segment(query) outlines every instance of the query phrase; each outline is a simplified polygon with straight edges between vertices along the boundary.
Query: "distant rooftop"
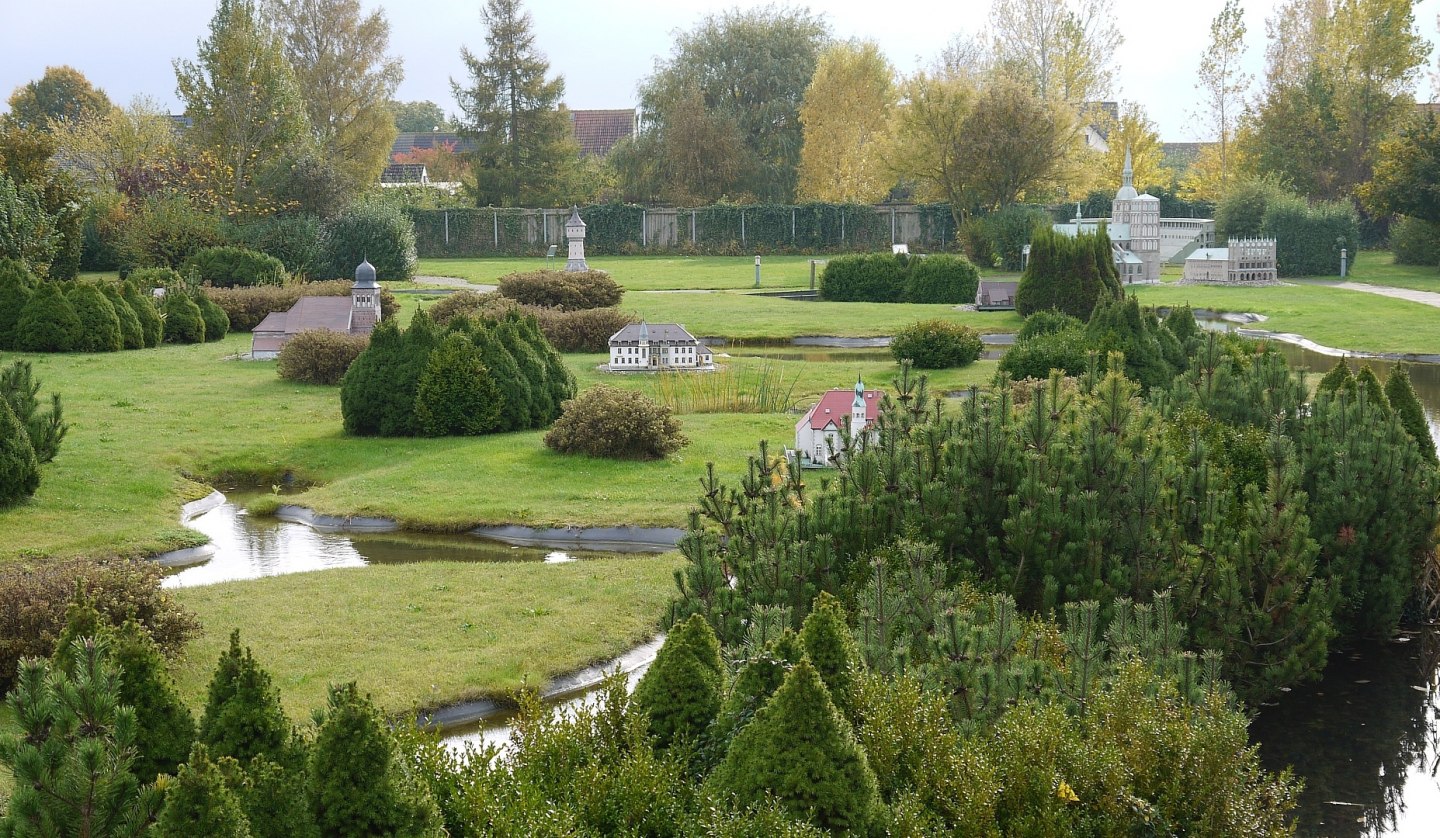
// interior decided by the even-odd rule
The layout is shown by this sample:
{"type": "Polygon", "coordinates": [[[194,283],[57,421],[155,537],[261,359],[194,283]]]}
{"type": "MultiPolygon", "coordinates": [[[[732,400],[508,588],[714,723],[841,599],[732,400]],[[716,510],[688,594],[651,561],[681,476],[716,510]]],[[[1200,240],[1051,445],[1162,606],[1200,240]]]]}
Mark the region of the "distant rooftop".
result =
{"type": "Polygon", "coordinates": [[[635,134],[636,116],[634,109],[602,109],[598,110],[574,110],[570,111],[575,136],[581,148],[581,156],[605,156],[618,142],[635,134]]]}

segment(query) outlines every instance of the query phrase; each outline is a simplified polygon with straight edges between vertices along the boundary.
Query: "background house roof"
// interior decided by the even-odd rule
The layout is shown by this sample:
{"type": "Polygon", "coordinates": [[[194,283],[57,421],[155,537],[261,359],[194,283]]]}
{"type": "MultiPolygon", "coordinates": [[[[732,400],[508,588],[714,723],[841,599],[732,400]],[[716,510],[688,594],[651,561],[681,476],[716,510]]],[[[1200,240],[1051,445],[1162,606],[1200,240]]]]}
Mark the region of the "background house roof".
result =
{"type": "Polygon", "coordinates": [[[633,135],[635,131],[636,115],[634,109],[604,109],[600,110],[570,110],[571,118],[575,136],[580,146],[582,156],[604,156],[620,141],[633,135]]]}
{"type": "Polygon", "coordinates": [[[398,154],[405,154],[418,149],[428,149],[446,145],[453,145],[456,152],[461,153],[472,151],[476,146],[475,141],[454,132],[402,132],[397,135],[391,149],[391,160],[398,154]]]}

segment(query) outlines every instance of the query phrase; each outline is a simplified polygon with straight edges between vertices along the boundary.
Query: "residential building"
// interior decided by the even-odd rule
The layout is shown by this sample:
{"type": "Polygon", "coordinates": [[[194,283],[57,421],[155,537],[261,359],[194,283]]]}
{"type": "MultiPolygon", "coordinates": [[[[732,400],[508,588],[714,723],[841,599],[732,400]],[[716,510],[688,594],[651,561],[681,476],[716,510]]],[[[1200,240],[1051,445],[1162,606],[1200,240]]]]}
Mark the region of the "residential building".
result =
{"type": "Polygon", "coordinates": [[[816,405],[812,406],[796,425],[795,455],[800,467],[824,467],[833,465],[835,455],[842,449],[847,434],[852,441],[867,433],[872,442],[876,435],[875,424],[878,419],[883,393],[877,390],[866,390],[862,381],[858,377],[854,389],[834,389],[827,391],[816,405]]]}
{"type": "Polygon", "coordinates": [[[671,323],[649,324],[643,321],[638,324],[629,324],[609,338],[610,356],[608,370],[612,372],[656,372],[670,370],[711,370],[715,368],[712,352],[679,324],[671,323]]]}

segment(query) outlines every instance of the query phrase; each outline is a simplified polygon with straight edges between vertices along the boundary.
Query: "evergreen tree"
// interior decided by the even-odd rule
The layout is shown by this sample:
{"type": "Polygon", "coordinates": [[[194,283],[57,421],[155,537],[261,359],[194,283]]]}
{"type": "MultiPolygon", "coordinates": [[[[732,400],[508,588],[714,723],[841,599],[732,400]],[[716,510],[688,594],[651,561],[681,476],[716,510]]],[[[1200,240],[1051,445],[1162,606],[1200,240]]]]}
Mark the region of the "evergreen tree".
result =
{"type": "Polygon", "coordinates": [[[133,308],[124,299],[119,288],[115,284],[106,282],[101,286],[102,292],[114,309],[118,319],[121,335],[122,348],[127,350],[144,348],[145,344],[144,330],[133,308]]]}
{"type": "Polygon", "coordinates": [[[12,506],[33,495],[39,486],[39,465],[27,432],[18,420],[7,401],[0,398],[0,509],[12,506]]]}
{"type": "Polygon", "coordinates": [[[544,362],[523,337],[515,320],[506,318],[490,330],[516,362],[530,394],[527,428],[539,428],[548,426],[558,415],[559,405],[554,402],[544,362]]]}
{"type": "Polygon", "coordinates": [[[358,435],[375,435],[379,432],[392,389],[390,383],[399,365],[404,339],[394,319],[382,321],[372,333],[368,345],[351,364],[341,381],[341,407],[345,432],[358,435]]]}
{"type": "Polygon", "coordinates": [[[192,297],[200,312],[205,326],[205,342],[214,342],[223,339],[229,331],[230,327],[229,317],[222,307],[214,302],[201,290],[196,289],[192,297]]]}
{"type": "Polygon", "coordinates": [[[1408,366],[1400,362],[1392,369],[1385,383],[1385,394],[1389,403],[1405,429],[1416,442],[1421,454],[1433,464],[1437,463],[1437,454],[1435,441],[1432,437],[1423,409],[1411,383],[1408,366]]]}
{"type": "Polygon", "coordinates": [[[47,282],[40,284],[21,312],[15,327],[14,338],[14,347],[20,351],[41,352],[62,352],[75,351],[82,339],[82,325],[74,308],[62,292],[59,283],[47,282]]]}
{"type": "Polygon", "coordinates": [[[1050,309],[1055,309],[1087,322],[1099,301],[1120,298],[1120,287],[1114,271],[1112,258],[1099,252],[1108,243],[1108,233],[1082,233],[1073,237],[1057,232],[1047,225],[1036,226],[1032,234],[1030,258],[1016,291],[1016,308],[1024,316],[1050,309]]]}
{"type": "Polygon", "coordinates": [[[200,836],[219,838],[251,838],[248,821],[235,795],[226,784],[221,773],[210,760],[205,745],[196,742],[186,763],[181,765],[177,777],[167,785],[164,806],[152,834],[156,838],[193,838],[200,836]]]}
{"type": "Polygon", "coordinates": [[[658,653],[655,661],[636,687],[633,697],[634,705],[648,720],[648,727],[659,748],[668,748],[680,742],[696,742],[719,711],[723,674],[719,644],[713,630],[701,615],[695,614],[673,629],[658,653]]]}
{"type": "Polygon", "coordinates": [[[706,746],[708,751],[719,750],[712,758],[711,765],[718,764],[734,735],[752,720],[755,714],[780,687],[789,671],[805,654],[798,637],[787,629],[783,634],[744,660],[731,683],[718,712],[715,723],[708,731],[706,746]]]}
{"type": "Polygon", "coordinates": [[[516,317],[521,333],[531,347],[541,358],[545,365],[551,399],[556,408],[556,416],[562,403],[575,397],[577,390],[575,378],[561,355],[544,335],[540,329],[537,320],[533,317],[516,317]]]}
{"type": "Polygon", "coordinates": [[[1167,354],[1173,357],[1179,347],[1172,345],[1169,354],[1160,337],[1161,329],[1153,314],[1142,310],[1136,298],[1107,298],[1097,303],[1086,327],[1087,344],[1104,359],[1112,352],[1123,352],[1124,374],[1147,388],[1167,387],[1177,372],[1167,354]]]}
{"type": "Polygon", "coordinates": [[[81,282],[72,284],[65,296],[74,308],[81,325],[80,339],[76,347],[79,352],[101,352],[118,351],[123,348],[119,318],[113,307],[96,285],[81,282]]]}
{"type": "Polygon", "coordinates": [[[15,331],[22,311],[32,296],[34,281],[28,270],[22,262],[9,259],[0,259],[0,350],[15,348],[15,331]]]}
{"type": "Polygon", "coordinates": [[[806,655],[825,684],[836,707],[848,718],[853,718],[855,680],[862,666],[859,650],[847,624],[845,611],[839,600],[823,590],[815,599],[810,615],[806,616],[799,636],[806,655]]]}
{"type": "Polygon", "coordinates": [[[1368,363],[1363,365],[1354,377],[1354,386],[1358,389],[1363,390],[1371,405],[1378,410],[1388,415],[1390,406],[1383,387],[1383,386],[1368,363]]]}
{"type": "Polygon", "coordinates": [[[170,343],[191,344],[204,342],[205,338],[205,323],[199,308],[191,297],[182,287],[174,286],[166,290],[163,303],[164,341],[170,343]]]}
{"type": "Polygon", "coordinates": [[[248,821],[252,838],[319,838],[319,832],[308,794],[308,758],[302,742],[292,741],[290,765],[281,765],[262,757],[252,759],[238,777],[240,800],[248,821]]]}
{"type": "Polygon", "coordinates": [[[49,411],[40,411],[39,382],[33,379],[31,365],[28,360],[19,360],[0,371],[0,399],[8,403],[17,420],[25,430],[38,463],[42,465],[53,460],[69,427],[64,421],[61,400],[58,393],[51,393],[49,411]]]}
{"type": "Polygon", "coordinates": [[[487,0],[481,14],[486,30],[486,55],[480,59],[463,46],[461,54],[470,76],[468,87],[452,80],[451,87],[463,115],[459,130],[475,139],[478,147],[469,154],[474,165],[476,202],[478,206],[545,206],[566,198],[561,192],[563,176],[578,155],[566,112],[561,108],[565,82],[559,76],[548,80],[549,64],[536,49],[531,17],[518,0],[487,0]]]}
{"type": "Polygon", "coordinates": [[[1334,393],[1343,388],[1351,386],[1353,378],[1343,356],[1335,365],[1320,381],[1317,386],[1318,391],[1334,393]]]}
{"type": "Polygon", "coordinates": [[[140,293],[135,285],[127,280],[121,284],[121,293],[139,321],[144,335],[144,346],[149,347],[159,346],[163,338],[163,323],[152,297],[140,293]]]}
{"type": "Polygon", "coordinates": [[[472,340],[480,351],[482,362],[490,372],[500,393],[500,416],[497,430],[507,432],[531,428],[532,397],[530,384],[522,373],[516,360],[496,334],[493,324],[475,325],[471,332],[472,340]]]}
{"type": "Polygon", "coordinates": [[[744,729],[732,741],[724,761],[708,781],[718,793],[733,795],[741,805],[754,805],[771,796],[793,815],[833,831],[863,832],[873,822],[881,805],[877,780],[849,724],[837,710],[813,664],[804,659],[787,674],[784,683],[744,729]]]}
{"type": "Polygon", "coordinates": [[[431,354],[426,368],[417,386],[415,409],[421,431],[427,436],[480,435],[495,431],[500,420],[500,392],[481,360],[479,351],[465,335],[451,332],[431,354]]]}
{"type": "Polygon", "coordinates": [[[258,756],[284,765],[287,761],[290,738],[290,724],[280,705],[279,694],[268,673],[259,666],[248,648],[241,650],[238,629],[231,633],[229,649],[222,654],[209,686],[206,707],[199,726],[198,738],[216,757],[229,756],[243,764],[258,756]]]}
{"type": "Polygon", "coordinates": [[[353,681],[345,686],[331,686],[326,716],[316,736],[310,764],[311,796],[320,833],[327,838],[361,838],[378,835],[426,836],[443,834],[439,812],[430,796],[411,783],[395,753],[395,745],[383,719],[368,698],[360,696],[353,681]]]}
{"type": "Polygon", "coordinates": [[[151,782],[161,773],[171,774],[185,758],[197,734],[192,714],[182,699],[168,671],[166,660],[148,632],[134,620],[129,620],[114,632],[110,655],[120,672],[120,702],[134,709],[137,724],[136,743],[137,753],[132,769],[141,782],[151,782]]]}
{"type": "Polygon", "coordinates": [[[0,817],[0,835],[16,838],[24,836],[88,836],[92,838],[139,838],[153,821],[162,799],[153,786],[141,786],[130,768],[136,732],[135,714],[120,703],[118,676],[110,661],[103,638],[81,640],[71,654],[75,664],[69,674],[40,659],[23,660],[9,701],[20,731],[14,736],[0,736],[0,763],[14,771],[15,784],[7,815],[0,817]]]}

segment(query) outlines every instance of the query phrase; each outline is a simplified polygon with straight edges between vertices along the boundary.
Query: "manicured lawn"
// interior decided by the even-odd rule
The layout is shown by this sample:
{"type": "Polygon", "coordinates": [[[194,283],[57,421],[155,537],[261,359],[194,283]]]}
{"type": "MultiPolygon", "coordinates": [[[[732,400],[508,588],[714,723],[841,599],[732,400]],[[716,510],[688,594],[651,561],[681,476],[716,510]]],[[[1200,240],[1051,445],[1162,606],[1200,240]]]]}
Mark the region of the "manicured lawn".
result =
{"type": "Polygon", "coordinates": [[[682,561],[677,554],[588,560],[558,565],[436,562],[322,571],[177,590],[177,599],[200,616],[205,635],[191,644],[176,670],[177,683],[194,708],[202,708],[208,680],[232,629],[240,629],[242,642],[272,674],[291,719],[306,720],[311,710],[323,706],[328,684],[355,680],[381,706],[393,712],[504,693],[613,656],[655,633],[659,616],[674,591],[673,573],[682,561]]]}
{"type": "Polygon", "coordinates": [[[1347,278],[1349,281],[1426,291],[1440,291],[1440,269],[1430,266],[1395,265],[1393,254],[1388,251],[1362,251],[1357,255],[1347,278]]]}
{"type": "MultiPolygon", "coordinates": [[[[608,271],[619,284],[630,291],[674,289],[754,289],[754,257],[698,256],[592,256],[585,260],[593,269],[608,271]]],[[[420,260],[418,274],[457,277],[479,284],[492,284],[501,277],[511,273],[544,269],[546,265],[544,258],[436,258],[420,260]]],[[[810,258],[826,258],[789,255],[762,256],[761,289],[801,288],[809,286],[810,258]]],[[[562,254],[551,267],[555,269],[564,268],[563,247],[562,254]]]]}

